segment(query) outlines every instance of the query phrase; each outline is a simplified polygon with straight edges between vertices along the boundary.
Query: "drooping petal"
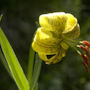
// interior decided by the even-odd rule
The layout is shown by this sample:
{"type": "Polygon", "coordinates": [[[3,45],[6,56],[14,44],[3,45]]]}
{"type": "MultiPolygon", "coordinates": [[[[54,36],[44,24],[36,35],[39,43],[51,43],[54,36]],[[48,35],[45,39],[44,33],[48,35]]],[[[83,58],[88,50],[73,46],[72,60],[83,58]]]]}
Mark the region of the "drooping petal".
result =
{"type": "Polygon", "coordinates": [[[45,52],[38,52],[39,55],[41,59],[47,63],[48,64],[52,63],[55,58],[56,58],[57,54],[58,53],[48,54],[45,52]],[[48,58],[48,56],[53,56],[50,58],[48,58]]]}
{"type": "Polygon", "coordinates": [[[66,52],[68,50],[64,50],[63,48],[61,48],[58,54],[54,60],[53,59],[53,64],[57,63],[61,61],[64,56],[65,58],[66,52]]]}
{"type": "Polygon", "coordinates": [[[38,29],[35,35],[32,45],[33,49],[37,52],[44,52],[48,54],[49,54],[53,53],[51,54],[58,52],[59,45],[58,44],[60,43],[60,39],[55,38],[51,37],[53,36],[49,34],[51,33],[47,33],[43,32],[43,28],[38,28],[38,29]]]}
{"type": "Polygon", "coordinates": [[[80,28],[76,18],[72,15],[70,14],[66,14],[67,18],[68,17],[66,25],[64,31],[62,32],[62,36],[63,35],[72,39],[77,38],[80,34],[80,28]]]}
{"type": "Polygon", "coordinates": [[[57,13],[52,13],[40,15],[39,20],[39,22],[42,28],[43,27],[47,28],[51,31],[53,31],[59,34],[60,33],[64,30],[67,18],[67,17],[64,12],[57,12],[59,13],[55,12],[57,13]]]}
{"type": "Polygon", "coordinates": [[[74,39],[78,37],[79,37],[80,33],[80,28],[78,23],[71,31],[67,31],[66,33],[66,31],[62,33],[62,36],[66,37],[70,39],[74,39]]]}
{"type": "Polygon", "coordinates": [[[45,61],[46,64],[53,64],[58,62],[65,56],[66,50],[65,50],[62,48],[60,49],[59,50],[57,53],[52,54],[48,54],[45,52],[41,53],[43,52],[40,52],[38,53],[40,57],[43,61],[45,61]],[[49,55],[49,59],[48,57],[49,55]]]}
{"type": "Polygon", "coordinates": [[[65,26],[65,30],[64,31],[68,32],[72,30],[73,30],[73,29],[77,24],[77,19],[71,14],[67,14],[69,13],[65,14],[67,18],[67,21],[65,26]]]}

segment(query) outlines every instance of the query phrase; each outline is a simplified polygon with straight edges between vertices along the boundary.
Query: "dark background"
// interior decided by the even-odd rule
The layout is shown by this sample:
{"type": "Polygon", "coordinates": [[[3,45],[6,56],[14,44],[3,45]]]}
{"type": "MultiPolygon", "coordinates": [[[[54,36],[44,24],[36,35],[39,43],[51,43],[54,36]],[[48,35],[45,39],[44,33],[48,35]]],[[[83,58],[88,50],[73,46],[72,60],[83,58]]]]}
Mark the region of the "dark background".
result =
{"type": "MultiPolygon", "coordinates": [[[[66,12],[71,13],[76,17],[77,17],[81,29],[81,33],[80,37],[81,39],[90,41],[90,0],[0,0],[0,13],[4,14],[3,15],[3,18],[1,24],[0,24],[3,29],[4,32],[12,46],[19,60],[21,65],[23,68],[26,74],[28,61],[29,48],[33,35],[36,30],[38,26],[37,24],[39,15],[46,13],[55,12],[66,12]]],[[[60,63],[53,65],[47,65],[43,62],[42,68],[39,80],[39,90],[90,90],[90,73],[87,73],[84,67],[83,66],[81,57],[74,51],[71,49],[69,49],[67,53],[67,55],[60,63]]],[[[11,79],[1,62],[0,63],[0,90],[18,90],[17,86],[16,85],[12,79],[11,79]]]]}

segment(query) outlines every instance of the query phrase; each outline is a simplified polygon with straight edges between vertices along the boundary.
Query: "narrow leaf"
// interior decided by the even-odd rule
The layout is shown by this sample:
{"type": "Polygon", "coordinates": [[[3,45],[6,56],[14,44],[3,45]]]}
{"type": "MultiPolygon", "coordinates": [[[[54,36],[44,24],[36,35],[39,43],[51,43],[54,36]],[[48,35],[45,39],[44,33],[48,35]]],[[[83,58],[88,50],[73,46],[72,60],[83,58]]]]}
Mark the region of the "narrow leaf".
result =
{"type": "Polygon", "coordinates": [[[35,61],[34,70],[32,80],[31,90],[34,90],[36,88],[37,89],[38,80],[41,68],[42,60],[41,61],[39,57],[36,53],[36,55],[35,58],[36,56],[35,61]]]}
{"type": "Polygon", "coordinates": [[[29,85],[27,80],[21,67],[15,54],[11,46],[6,37],[2,31],[1,27],[0,30],[0,41],[1,47],[6,59],[10,69],[13,77],[17,85],[20,90],[29,90],[29,85]]]}
{"type": "Polygon", "coordinates": [[[2,15],[1,13],[0,18],[0,22],[2,19],[3,13],[2,15]]]}
{"type": "Polygon", "coordinates": [[[0,59],[5,68],[11,77],[12,77],[10,70],[8,65],[2,52],[0,48],[0,59]]]}
{"type": "Polygon", "coordinates": [[[31,86],[32,78],[33,68],[34,60],[34,56],[35,52],[33,50],[31,46],[30,45],[29,57],[28,64],[27,77],[27,78],[29,82],[30,87],[31,86]]]}

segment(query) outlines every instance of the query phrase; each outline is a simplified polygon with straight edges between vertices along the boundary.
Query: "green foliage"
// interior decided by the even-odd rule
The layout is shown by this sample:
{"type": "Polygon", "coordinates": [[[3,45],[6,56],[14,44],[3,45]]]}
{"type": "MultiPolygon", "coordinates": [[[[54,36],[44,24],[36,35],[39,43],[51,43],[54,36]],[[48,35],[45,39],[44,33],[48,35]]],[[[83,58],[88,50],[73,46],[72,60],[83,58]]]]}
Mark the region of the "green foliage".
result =
{"type": "MultiPolygon", "coordinates": [[[[29,61],[28,67],[27,78],[26,78],[21,66],[20,65],[16,56],[9,42],[3,32],[1,28],[0,29],[0,42],[1,48],[4,54],[4,56],[3,55],[0,49],[0,57],[2,61],[3,64],[8,72],[15,81],[19,89],[20,90],[38,90],[37,86],[38,82],[37,83],[39,75],[41,66],[41,61],[37,55],[36,57],[35,66],[34,63],[34,53],[35,55],[34,51],[33,51],[31,46],[30,46],[29,61]],[[6,58],[6,60],[4,59],[6,58]],[[28,77],[28,81],[27,80],[28,77]],[[29,83],[27,82],[29,81],[29,83]],[[4,57],[5,56],[5,58],[4,57]]],[[[2,18],[1,16],[0,18],[2,18]]]]}
{"type": "Polygon", "coordinates": [[[28,64],[27,76],[28,82],[29,80],[29,85],[31,85],[33,72],[34,62],[34,56],[35,52],[33,50],[31,46],[30,47],[29,57],[28,64]]]}
{"type": "Polygon", "coordinates": [[[2,31],[1,27],[0,30],[0,41],[1,47],[6,59],[10,69],[13,77],[17,85],[20,90],[29,90],[29,85],[27,80],[20,65],[16,56],[12,48],[7,39],[2,31]]]}
{"type": "Polygon", "coordinates": [[[38,81],[37,83],[38,80],[41,68],[41,66],[42,62],[37,54],[36,55],[36,59],[35,57],[36,61],[35,62],[33,74],[31,86],[31,90],[38,90],[38,81]]]}
{"type": "Polygon", "coordinates": [[[28,65],[27,78],[29,82],[29,84],[31,87],[31,89],[29,90],[38,90],[38,88],[36,87],[38,87],[37,83],[38,85],[38,80],[41,67],[41,64],[42,62],[36,53],[36,56],[35,53],[32,48],[33,47],[30,47],[29,58],[28,62],[29,60],[28,65]],[[35,65],[34,62],[34,56],[35,58],[35,65]]]}

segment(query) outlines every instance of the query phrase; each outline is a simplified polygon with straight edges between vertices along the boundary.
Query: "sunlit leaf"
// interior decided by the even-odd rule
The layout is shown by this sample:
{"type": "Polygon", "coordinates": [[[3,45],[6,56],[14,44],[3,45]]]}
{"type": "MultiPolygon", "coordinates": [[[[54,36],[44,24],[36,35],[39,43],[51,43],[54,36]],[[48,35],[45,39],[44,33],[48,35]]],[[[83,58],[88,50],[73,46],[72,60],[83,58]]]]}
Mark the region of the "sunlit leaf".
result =
{"type": "Polygon", "coordinates": [[[27,80],[21,67],[15,54],[11,46],[6,37],[2,31],[1,27],[0,30],[0,43],[1,47],[6,59],[10,69],[13,77],[17,85],[20,90],[29,90],[29,85],[27,80]]]}

